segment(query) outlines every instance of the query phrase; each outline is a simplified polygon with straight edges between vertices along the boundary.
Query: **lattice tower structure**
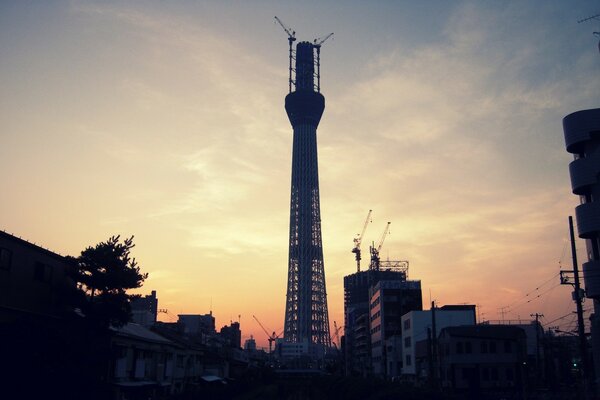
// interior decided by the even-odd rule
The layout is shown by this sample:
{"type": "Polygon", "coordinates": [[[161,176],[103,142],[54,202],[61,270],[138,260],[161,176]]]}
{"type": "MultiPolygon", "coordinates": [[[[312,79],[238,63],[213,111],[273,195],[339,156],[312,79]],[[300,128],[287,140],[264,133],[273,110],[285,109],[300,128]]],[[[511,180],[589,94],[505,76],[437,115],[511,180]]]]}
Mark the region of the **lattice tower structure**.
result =
{"type": "Polygon", "coordinates": [[[331,347],[322,243],[317,148],[317,128],[325,107],[325,98],[320,92],[320,87],[315,85],[315,56],[318,47],[309,42],[299,42],[296,47],[295,56],[295,75],[294,90],[285,97],[285,108],[293,129],[293,139],[288,273],[284,331],[284,341],[295,343],[306,342],[323,346],[327,348],[331,347]]]}

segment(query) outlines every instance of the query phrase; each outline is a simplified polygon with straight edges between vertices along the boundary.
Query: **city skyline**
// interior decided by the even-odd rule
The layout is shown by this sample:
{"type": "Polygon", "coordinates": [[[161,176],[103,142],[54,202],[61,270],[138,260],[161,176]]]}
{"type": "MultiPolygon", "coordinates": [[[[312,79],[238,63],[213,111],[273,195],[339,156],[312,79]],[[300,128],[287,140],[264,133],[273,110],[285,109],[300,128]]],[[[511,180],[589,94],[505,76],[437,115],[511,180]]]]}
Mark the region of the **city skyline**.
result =
{"type": "MultiPolygon", "coordinates": [[[[356,272],[352,245],[369,209],[375,210],[363,242],[364,254],[391,220],[391,232],[383,247],[382,258],[410,260],[409,278],[421,280],[425,305],[431,296],[441,304],[478,303],[486,319],[502,319],[498,309],[518,301],[559,272],[559,263],[571,270],[567,220],[578,200],[571,193],[561,120],[575,110],[599,107],[600,83],[593,79],[600,65],[596,39],[597,21],[577,25],[577,20],[598,13],[591,2],[508,2],[500,4],[428,2],[423,4],[384,2],[375,6],[361,3],[296,5],[292,3],[161,3],[127,4],[66,1],[49,4],[0,4],[0,80],[2,84],[0,172],[5,187],[0,215],[0,228],[67,256],[116,234],[136,236],[133,254],[149,277],[139,294],[157,290],[159,306],[172,314],[215,313],[218,328],[241,316],[243,338],[253,335],[264,348],[268,340],[251,317],[254,313],[269,330],[282,331],[286,288],[292,135],[283,105],[287,87],[287,39],[272,19],[275,14],[296,31],[299,40],[310,40],[333,31],[335,36],[323,46],[321,87],[328,106],[318,132],[322,223],[330,321],[343,322],[343,276],[356,272]]],[[[504,317],[529,319],[530,312],[545,313],[546,323],[574,309],[569,286],[557,286],[542,297],[504,317]]]]}

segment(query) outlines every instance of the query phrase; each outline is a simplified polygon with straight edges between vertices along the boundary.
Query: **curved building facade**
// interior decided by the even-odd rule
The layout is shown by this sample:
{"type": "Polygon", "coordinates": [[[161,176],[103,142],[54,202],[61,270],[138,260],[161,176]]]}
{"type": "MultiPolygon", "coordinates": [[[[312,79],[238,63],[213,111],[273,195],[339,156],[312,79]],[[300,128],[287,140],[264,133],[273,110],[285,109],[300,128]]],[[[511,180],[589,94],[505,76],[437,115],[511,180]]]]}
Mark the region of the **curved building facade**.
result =
{"type": "Polygon", "coordinates": [[[600,108],[595,109],[583,110],[570,114],[563,119],[563,127],[567,151],[574,155],[574,159],[569,165],[572,188],[573,193],[580,197],[580,205],[576,207],[575,212],[579,237],[585,239],[588,259],[582,266],[586,292],[586,297],[600,300],[600,108]]]}
{"type": "MultiPolygon", "coordinates": [[[[600,395],[598,381],[600,377],[600,108],[578,111],[568,115],[563,120],[563,127],[567,152],[574,154],[574,159],[569,165],[572,188],[573,193],[580,197],[580,204],[575,208],[578,236],[586,241],[587,260],[582,266],[586,297],[593,299],[594,313],[590,316],[591,326],[592,348],[596,381],[596,395],[600,395]]],[[[592,372],[587,370],[586,374],[592,372]]]]}

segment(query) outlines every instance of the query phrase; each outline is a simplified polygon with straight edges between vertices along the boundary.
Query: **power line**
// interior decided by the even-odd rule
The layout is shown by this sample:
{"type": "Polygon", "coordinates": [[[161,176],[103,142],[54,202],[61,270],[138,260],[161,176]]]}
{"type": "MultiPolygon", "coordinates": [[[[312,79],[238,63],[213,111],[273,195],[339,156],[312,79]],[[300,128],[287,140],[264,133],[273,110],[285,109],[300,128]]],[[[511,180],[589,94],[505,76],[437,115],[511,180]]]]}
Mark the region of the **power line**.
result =
{"type": "Polygon", "coordinates": [[[574,312],[572,310],[571,312],[555,319],[551,321],[544,323],[546,324],[541,324],[545,326],[546,326],[551,324],[555,322],[563,319],[569,317],[567,316],[572,316],[575,314],[573,314],[574,312]]]}
{"type": "MultiPolygon", "coordinates": [[[[558,283],[543,292],[532,298],[518,305],[513,307],[509,307],[508,312],[512,312],[517,309],[540,298],[541,297],[555,289],[557,287],[561,285],[562,284],[558,283]]],[[[536,290],[538,289],[537,287],[536,290]]]]}
{"type": "Polygon", "coordinates": [[[550,278],[539,285],[534,289],[527,293],[523,296],[507,306],[502,308],[506,308],[511,309],[515,304],[519,303],[526,298],[546,285],[560,275],[560,273],[556,273],[550,278]]]}
{"type": "MultiPolygon", "coordinates": [[[[569,313],[565,314],[564,315],[546,323],[543,325],[548,325],[553,323],[553,322],[567,318],[569,316],[573,316],[574,319],[576,316],[576,311],[570,311],[569,313]]],[[[583,309],[584,315],[587,311],[588,312],[593,310],[590,308],[587,309],[583,309]]],[[[567,324],[572,323],[572,321],[568,322],[565,323],[567,324]]]]}

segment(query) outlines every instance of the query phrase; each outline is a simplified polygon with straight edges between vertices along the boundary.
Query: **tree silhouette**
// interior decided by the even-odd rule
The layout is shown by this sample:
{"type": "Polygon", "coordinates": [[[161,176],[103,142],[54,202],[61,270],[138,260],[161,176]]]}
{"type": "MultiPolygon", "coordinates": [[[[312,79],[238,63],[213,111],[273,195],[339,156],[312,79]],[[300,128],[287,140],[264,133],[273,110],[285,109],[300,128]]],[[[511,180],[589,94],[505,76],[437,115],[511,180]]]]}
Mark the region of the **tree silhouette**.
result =
{"type": "Polygon", "coordinates": [[[76,269],[75,278],[86,296],[81,305],[84,313],[90,318],[105,326],[122,326],[130,320],[131,316],[130,300],[139,296],[126,294],[126,290],[141,287],[148,274],[140,272],[140,268],[134,258],[130,258],[130,251],[134,247],[133,236],[120,242],[120,235],[110,237],[107,241],[98,243],[95,247],[87,247],[76,260],[76,269]]]}

